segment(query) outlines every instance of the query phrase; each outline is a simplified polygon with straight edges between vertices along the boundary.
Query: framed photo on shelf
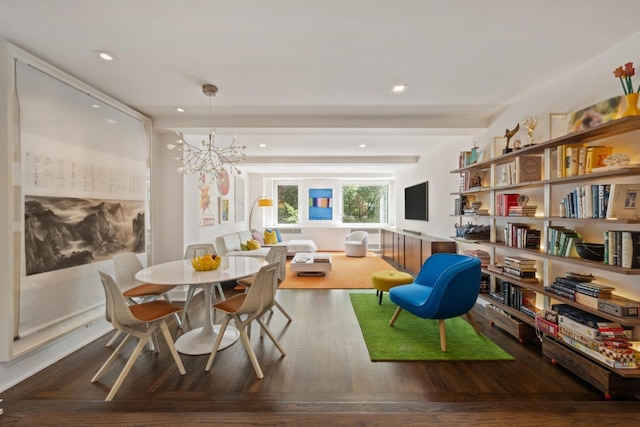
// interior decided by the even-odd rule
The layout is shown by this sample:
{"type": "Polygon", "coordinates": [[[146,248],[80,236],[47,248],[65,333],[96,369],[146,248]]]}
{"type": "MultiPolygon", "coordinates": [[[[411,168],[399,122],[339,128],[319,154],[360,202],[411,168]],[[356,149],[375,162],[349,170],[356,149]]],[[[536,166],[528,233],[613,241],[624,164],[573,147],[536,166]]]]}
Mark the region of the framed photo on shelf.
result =
{"type": "Polygon", "coordinates": [[[494,137],[493,146],[492,148],[493,156],[494,157],[498,156],[502,154],[502,150],[506,147],[507,139],[506,137],[494,137]]]}
{"type": "Polygon", "coordinates": [[[567,125],[568,115],[565,113],[549,113],[548,132],[548,139],[552,139],[563,136],[567,134],[567,125]]]}
{"type": "Polygon", "coordinates": [[[608,206],[607,207],[606,218],[640,218],[640,184],[611,184],[608,206]]]}

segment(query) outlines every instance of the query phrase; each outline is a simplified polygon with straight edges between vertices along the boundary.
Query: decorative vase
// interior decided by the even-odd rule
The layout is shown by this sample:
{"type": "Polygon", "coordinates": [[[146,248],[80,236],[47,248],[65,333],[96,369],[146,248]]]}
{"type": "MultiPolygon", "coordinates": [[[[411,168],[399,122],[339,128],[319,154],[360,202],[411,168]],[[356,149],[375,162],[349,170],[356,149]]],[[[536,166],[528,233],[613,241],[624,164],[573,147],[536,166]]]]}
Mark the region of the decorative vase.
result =
{"type": "Polygon", "coordinates": [[[619,118],[630,116],[640,115],[640,111],[638,108],[638,100],[640,94],[636,92],[637,93],[632,93],[625,95],[626,108],[619,116],[619,118]]]}

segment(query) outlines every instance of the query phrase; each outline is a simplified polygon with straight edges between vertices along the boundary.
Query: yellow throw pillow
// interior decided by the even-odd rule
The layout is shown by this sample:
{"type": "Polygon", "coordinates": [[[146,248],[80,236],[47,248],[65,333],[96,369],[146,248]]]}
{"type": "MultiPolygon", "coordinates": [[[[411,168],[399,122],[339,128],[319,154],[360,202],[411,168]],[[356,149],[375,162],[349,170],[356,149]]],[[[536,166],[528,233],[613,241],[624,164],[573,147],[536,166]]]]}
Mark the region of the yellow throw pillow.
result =
{"type": "Polygon", "coordinates": [[[251,240],[247,241],[247,248],[250,250],[256,250],[261,248],[261,245],[255,240],[251,240]]]}
{"type": "Polygon", "coordinates": [[[264,234],[264,239],[265,245],[271,245],[276,244],[278,243],[277,236],[276,232],[274,231],[269,232],[265,231],[264,234]]]}

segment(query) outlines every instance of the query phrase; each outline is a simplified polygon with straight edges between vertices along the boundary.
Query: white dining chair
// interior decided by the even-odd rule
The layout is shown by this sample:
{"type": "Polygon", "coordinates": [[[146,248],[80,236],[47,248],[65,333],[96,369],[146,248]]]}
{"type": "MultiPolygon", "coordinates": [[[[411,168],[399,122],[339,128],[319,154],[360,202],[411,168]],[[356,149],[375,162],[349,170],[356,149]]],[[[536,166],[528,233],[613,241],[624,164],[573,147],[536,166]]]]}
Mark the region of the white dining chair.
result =
{"type": "MultiPolygon", "coordinates": [[[[97,382],[119,355],[129,337],[137,338],[138,342],[125,365],[105,399],[107,401],[111,401],[126,378],[147,341],[154,338],[155,331],[160,328],[180,374],[184,376],[186,372],[176,349],[165,319],[169,316],[179,312],[181,308],[165,300],[157,300],[145,302],[138,304],[128,305],[127,301],[113,278],[109,274],[99,271],[100,279],[104,289],[106,302],[105,307],[105,318],[119,331],[126,334],[124,339],[90,381],[93,383],[97,382]]],[[[158,353],[158,345],[156,340],[155,352],[158,353]]]]}
{"type": "Polygon", "coordinates": [[[274,263],[263,267],[258,271],[252,284],[246,293],[237,294],[225,300],[215,304],[212,308],[225,314],[210,356],[205,367],[205,372],[210,370],[227,327],[232,318],[239,332],[242,342],[258,377],[262,379],[264,375],[251,344],[247,329],[250,324],[254,321],[258,322],[263,332],[267,334],[283,356],[287,355],[279,342],[261,319],[262,315],[272,307],[275,301],[276,279],[278,264],[274,263]]]}

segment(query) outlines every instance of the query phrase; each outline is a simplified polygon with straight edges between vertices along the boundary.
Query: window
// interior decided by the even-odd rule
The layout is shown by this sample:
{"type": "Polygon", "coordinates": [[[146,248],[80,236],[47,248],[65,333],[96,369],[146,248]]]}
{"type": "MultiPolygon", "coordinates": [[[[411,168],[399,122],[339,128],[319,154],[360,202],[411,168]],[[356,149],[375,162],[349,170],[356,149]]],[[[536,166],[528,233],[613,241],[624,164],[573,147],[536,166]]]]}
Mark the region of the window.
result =
{"type": "Polygon", "coordinates": [[[299,207],[298,203],[299,199],[298,194],[298,185],[277,185],[277,224],[299,224],[299,207]]]}
{"type": "Polygon", "coordinates": [[[386,224],[388,221],[388,204],[389,184],[382,185],[342,185],[342,222],[351,224],[355,223],[362,224],[386,224]]]}

